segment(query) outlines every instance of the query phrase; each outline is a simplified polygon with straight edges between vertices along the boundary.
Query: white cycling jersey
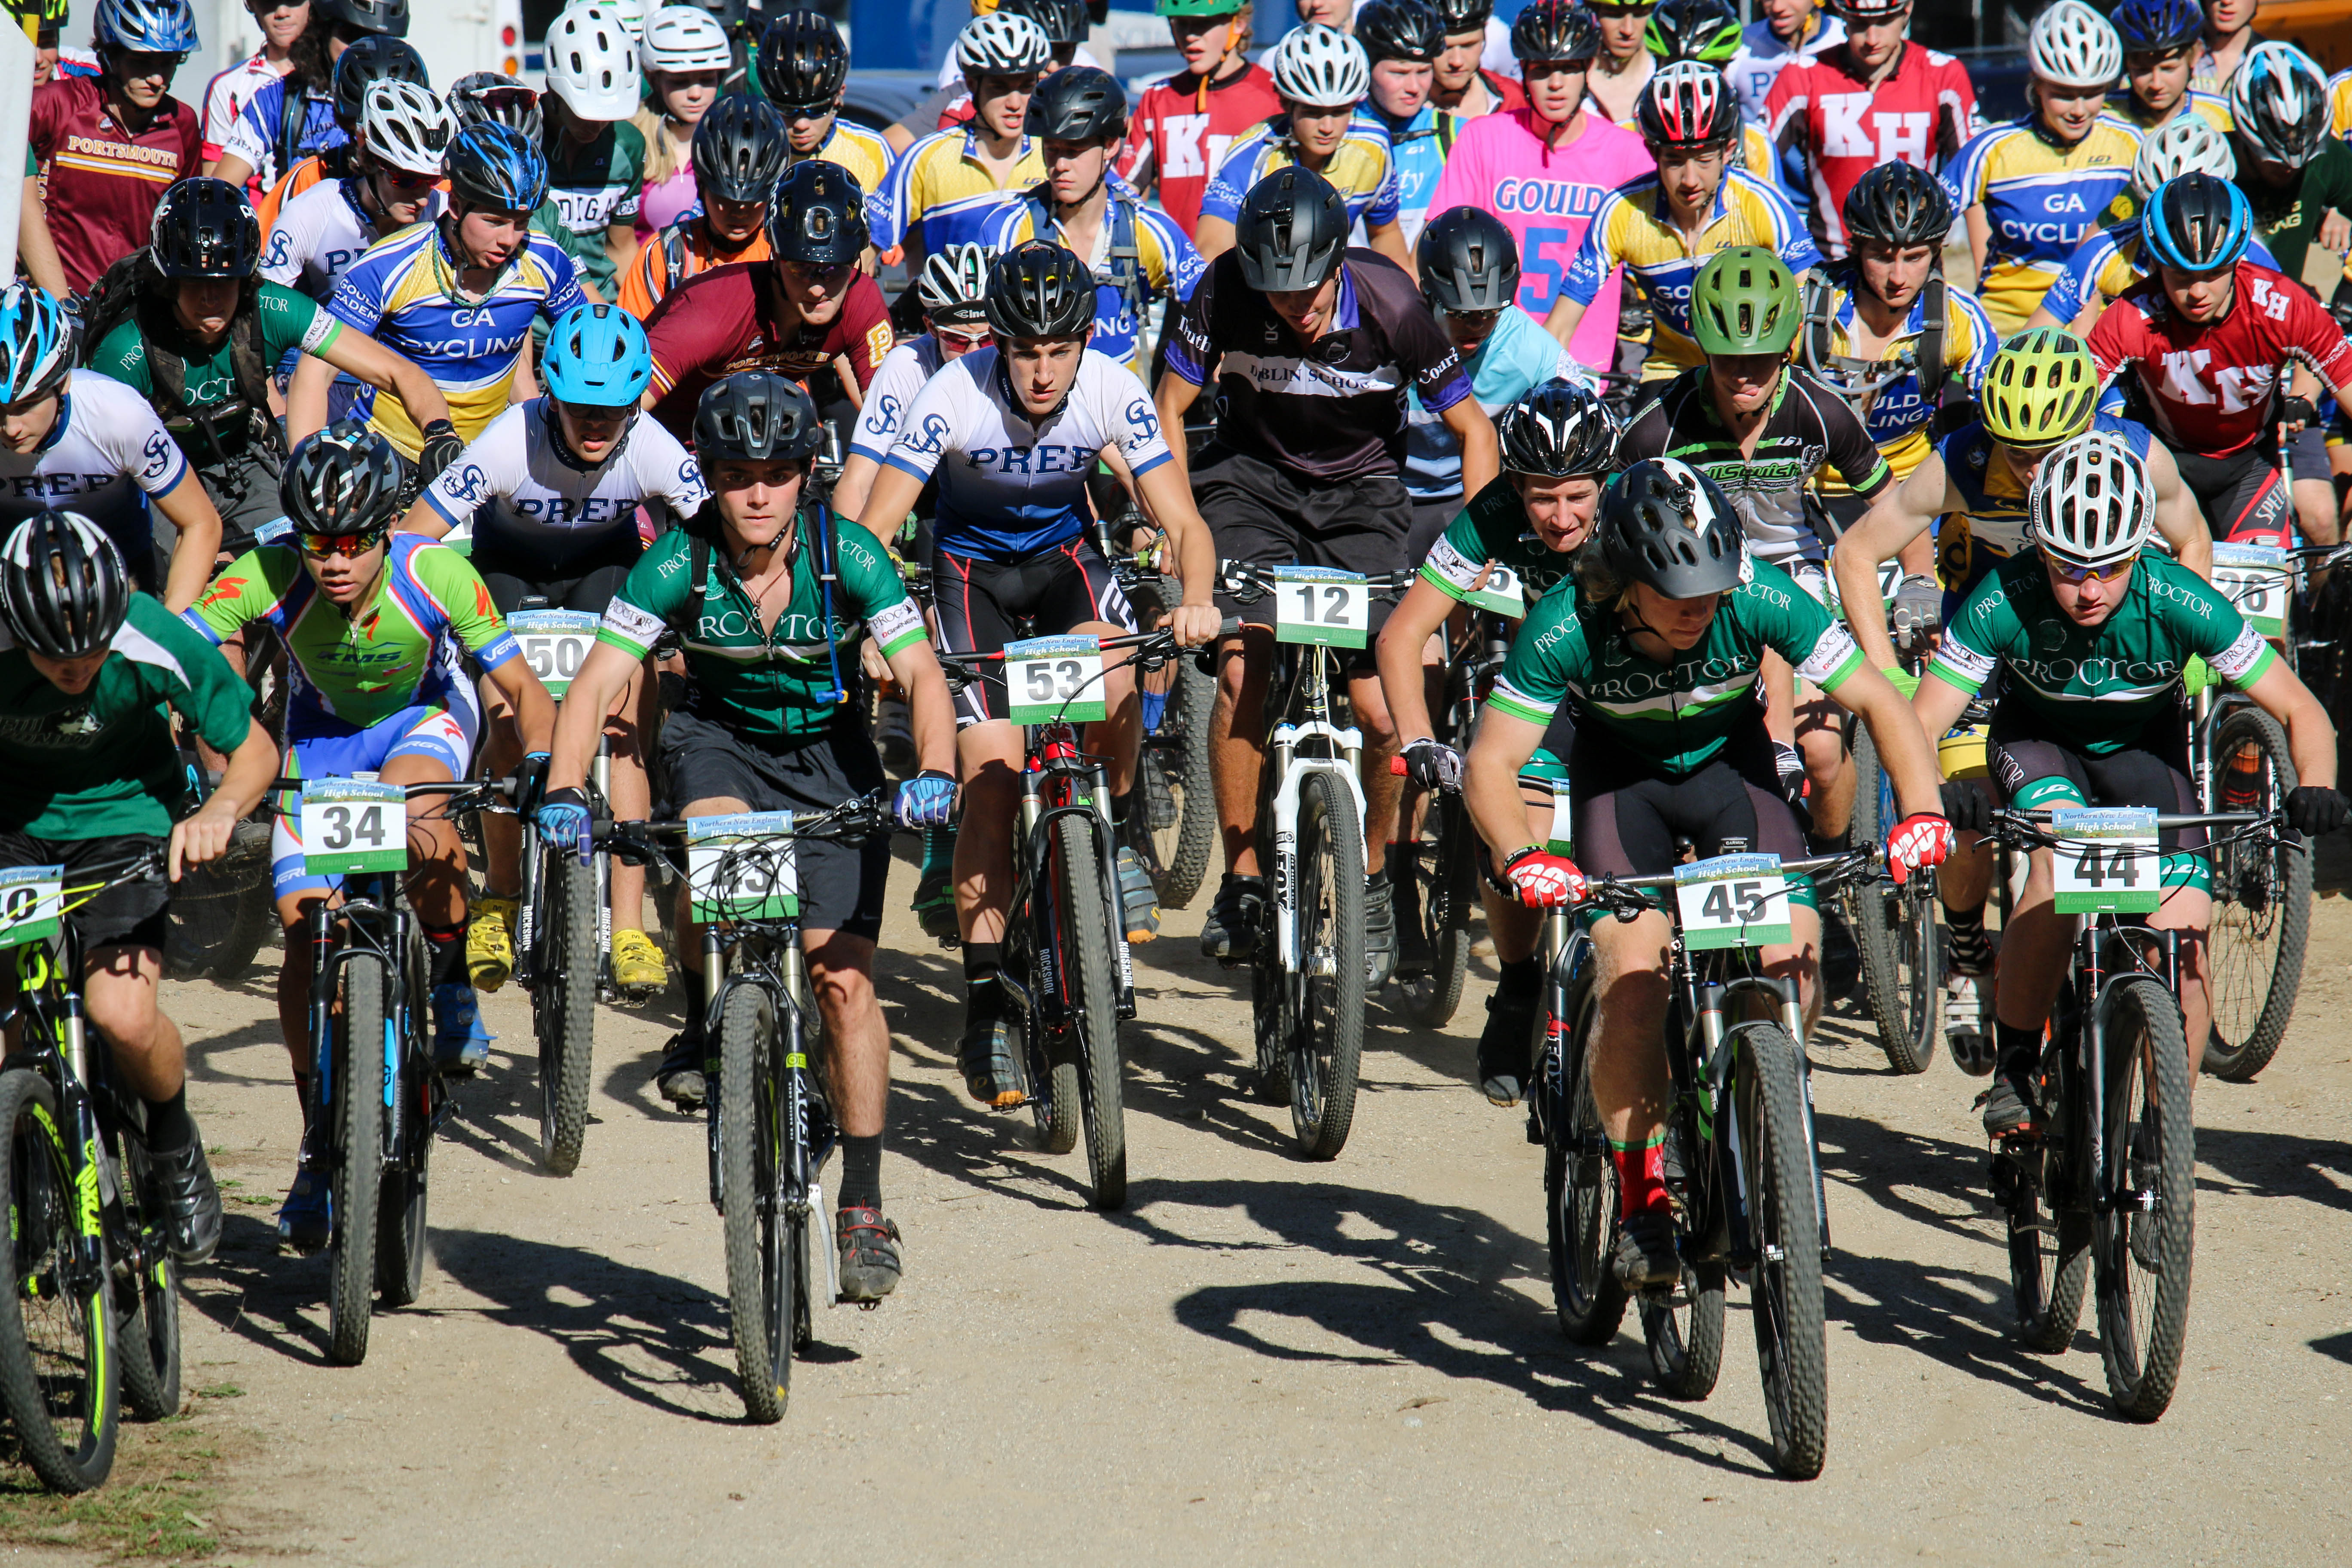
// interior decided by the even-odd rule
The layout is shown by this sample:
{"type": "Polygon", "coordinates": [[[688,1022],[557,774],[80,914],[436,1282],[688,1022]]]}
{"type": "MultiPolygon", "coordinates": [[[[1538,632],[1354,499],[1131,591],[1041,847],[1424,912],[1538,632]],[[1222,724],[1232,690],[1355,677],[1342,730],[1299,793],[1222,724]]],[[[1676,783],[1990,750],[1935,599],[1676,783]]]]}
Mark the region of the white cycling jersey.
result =
{"type": "MultiPolygon", "coordinates": [[[[260,270],[262,279],[293,289],[324,304],[343,272],[388,231],[379,231],[362,212],[349,182],[327,178],[284,203],[265,246],[260,270]]],[[[420,222],[436,221],[446,204],[441,191],[433,192],[420,222]]]]}
{"type": "Polygon", "coordinates": [[[1073,386],[1059,406],[1034,424],[1021,410],[996,349],[976,350],[943,366],[913,402],[884,461],[919,479],[940,481],[934,539],[942,552],[1002,562],[1023,560],[1083,535],[1092,513],[1086,488],[1100,450],[1118,447],[1130,472],[1139,476],[1171,459],[1148,391],[1134,373],[1096,350],[1085,349],[1073,386]]]}
{"type": "Polygon", "coordinates": [[[850,445],[850,452],[861,454],[878,464],[885,459],[905,412],[946,361],[934,337],[928,332],[897,343],[877,369],[873,381],[867,387],[850,445]]]}
{"type": "Polygon", "coordinates": [[[152,525],[145,497],[171,492],[188,473],[187,461],[145,399],[136,390],[93,371],[78,369],[70,374],[51,435],[35,452],[20,454],[0,447],[0,534],[45,508],[72,510],[86,516],[113,540],[141,586],[155,589],[152,525]]]}
{"type": "Polygon", "coordinates": [[[473,521],[474,550],[554,563],[608,543],[618,534],[635,532],[636,508],[648,497],[661,497],[679,520],[692,517],[711,496],[695,458],[669,432],[646,416],[635,418],[606,460],[593,468],[583,468],[561,443],[551,400],[543,396],[504,411],[422,494],[427,504],[452,527],[473,521]]]}

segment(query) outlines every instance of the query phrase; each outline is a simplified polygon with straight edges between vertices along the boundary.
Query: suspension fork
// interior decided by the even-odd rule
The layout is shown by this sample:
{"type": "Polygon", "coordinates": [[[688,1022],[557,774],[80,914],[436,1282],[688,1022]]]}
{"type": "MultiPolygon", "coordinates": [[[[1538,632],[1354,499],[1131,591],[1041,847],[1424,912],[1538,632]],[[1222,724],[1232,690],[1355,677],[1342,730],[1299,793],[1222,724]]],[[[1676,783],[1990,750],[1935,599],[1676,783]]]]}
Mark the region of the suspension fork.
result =
{"type": "Polygon", "coordinates": [[[704,1066],[709,1192],[713,1207],[724,1212],[725,1194],[721,1177],[720,1121],[722,1112],[719,1002],[724,976],[723,952],[716,920],[702,927],[701,951],[704,959],[701,1003],[705,1025],[705,1054],[704,1066]]]}
{"type": "MultiPolygon", "coordinates": [[[[592,895],[597,919],[599,985],[604,987],[611,973],[611,954],[614,926],[611,906],[612,856],[607,852],[596,852],[591,858],[593,883],[592,895]]],[[[611,793],[612,758],[610,735],[600,731],[597,749],[592,763],[591,776],[596,796],[608,813],[612,812],[611,793]]],[[[631,910],[632,921],[642,919],[642,910],[631,910]]]]}
{"type": "Polygon", "coordinates": [[[1098,875],[1107,909],[1112,916],[1112,944],[1117,959],[1117,1011],[1120,1019],[1133,1018],[1136,1011],[1132,958],[1127,937],[1128,924],[1117,861],[1118,847],[1107,768],[1098,762],[1091,770],[1091,796],[1097,818],[1096,837],[1098,844],[1098,875]]]}
{"type": "Polygon", "coordinates": [[[76,1217],[75,1282],[78,1295],[96,1289],[105,1268],[101,1209],[119,1196],[101,1154],[98,1124],[89,1085],[88,1028],[83,1002],[76,988],[67,987],[62,1028],[66,1074],[63,1108],[72,1141],[71,1167],[76,1217]]]}

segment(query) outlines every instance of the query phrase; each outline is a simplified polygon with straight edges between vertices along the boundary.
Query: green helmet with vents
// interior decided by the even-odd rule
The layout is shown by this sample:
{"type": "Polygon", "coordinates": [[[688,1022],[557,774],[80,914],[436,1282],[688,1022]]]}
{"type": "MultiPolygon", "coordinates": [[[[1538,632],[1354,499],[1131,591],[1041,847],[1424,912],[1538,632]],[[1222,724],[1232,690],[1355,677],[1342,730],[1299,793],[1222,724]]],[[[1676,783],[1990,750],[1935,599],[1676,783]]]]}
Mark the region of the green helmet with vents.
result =
{"type": "Polygon", "coordinates": [[[1744,246],[1727,248],[1708,258],[1698,269],[1693,283],[1690,311],[1694,341],[1708,355],[1785,354],[1801,325],[1799,295],[1793,273],[1776,253],[1761,247],[1744,246]]]}

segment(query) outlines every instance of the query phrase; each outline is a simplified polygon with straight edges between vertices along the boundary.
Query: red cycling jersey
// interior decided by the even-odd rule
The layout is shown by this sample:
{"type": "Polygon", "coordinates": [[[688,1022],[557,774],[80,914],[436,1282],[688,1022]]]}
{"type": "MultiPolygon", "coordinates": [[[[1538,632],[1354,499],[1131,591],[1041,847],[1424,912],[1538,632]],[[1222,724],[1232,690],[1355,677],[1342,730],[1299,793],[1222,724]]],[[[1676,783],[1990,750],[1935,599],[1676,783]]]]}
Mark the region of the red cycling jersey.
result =
{"type": "Polygon", "coordinates": [[[761,286],[772,262],[727,264],[703,271],[671,289],[645,321],[653,363],[656,421],[688,443],[700,395],[711,384],[740,370],[767,370],[804,383],[821,408],[834,399],[828,373],[845,357],[861,393],[894,343],[887,302],[872,279],[853,271],[839,310],[827,324],[785,323],[771,316],[776,295],[761,286]]]}
{"type": "Polygon", "coordinates": [[[1855,183],[1872,167],[1899,159],[1934,174],[1948,162],[1975,130],[1976,99],[1967,70],[1955,58],[1908,43],[1894,73],[1874,87],[1856,76],[1843,46],[1833,47],[1816,58],[1793,61],[1780,71],[1767,98],[1766,115],[1776,145],[1796,144],[1803,154],[1811,187],[1811,218],[1815,242],[1827,257],[1843,258],[1847,248],[1842,205],[1855,183]]]}
{"type": "Polygon", "coordinates": [[[1282,110],[1270,72],[1252,65],[1228,78],[1205,83],[1189,70],[1153,84],[1142,92],[1130,123],[1128,140],[1117,156],[1117,173],[1139,187],[1156,183],[1160,205],[1191,237],[1195,231],[1207,184],[1233,142],[1282,110]]]}
{"type": "Polygon", "coordinates": [[[143,129],[134,133],[112,119],[101,84],[86,77],[58,77],[34,90],[28,143],[39,159],[44,205],[68,288],[86,293],[113,260],[148,244],[156,202],[173,181],[199,172],[202,134],[193,108],[166,97],[143,129]]]}
{"type": "Polygon", "coordinates": [[[2091,330],[2088,344],[2103,379],[2133,363],[2157,427],[2170,446],[2208,458],[2233,455],[2264,437],[2278,366],[2291,353],[2306,358],[2332,390],[2352,384],[2352,345],[2328,312],[2310,293],[2278,272],[2242,260],[2234,269],[2235,298],[2229,313],[2214,323],[2191,323],[2174,310],[2158,278],[2144,279],[2116,300],[2091,330]]]}

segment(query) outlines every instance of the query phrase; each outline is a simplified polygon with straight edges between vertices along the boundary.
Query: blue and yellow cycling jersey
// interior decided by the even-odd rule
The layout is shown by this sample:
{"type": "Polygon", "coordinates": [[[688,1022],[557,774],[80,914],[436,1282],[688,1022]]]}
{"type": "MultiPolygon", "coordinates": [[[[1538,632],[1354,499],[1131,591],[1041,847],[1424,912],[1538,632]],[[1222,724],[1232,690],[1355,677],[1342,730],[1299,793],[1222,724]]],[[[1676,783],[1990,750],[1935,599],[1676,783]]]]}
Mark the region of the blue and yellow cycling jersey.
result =
{"type": "MultiPolygon", "coordinates": [[[[1741,154],[1736,165],[1786,195],[1792,195],[1788,177],[1770,138],[1763,126],[1758,123],[1744,123],[1742,129],[1741,154]]],[[[1637,118],[1618,122],[1619,128],[1637,135],[1643,134],[1637,118]]]]}
{"type": "Polygon", "coordinates": [[[836,115],[833,127],[818,148],[808,154],[793,154],[794,162],[812,158],[831,162],[848,172],[867,195],[869,209],[885,184],[896,159],[880,134],[836,115]]]}
{"type": "Polygon", "coordinates": [[[1978,296],[1995,329],[2004,337],[2021,329],[2075,248],[2095,227],[2131,216],[2130,177],[2141,134],[2121,120],[2102,114],[2081,142],[2063,150],[2030,118],[1993,127],[1969,141],[1945,176],[1961,210],[1981,205],[1990,233],[1978,296]]]}
{"type": "Polygon", "coordinates": [[[2352,134],[2352,68],[2334,75],[2328,81],[2328,89],[2331,116],[2331,134],[2340,139],[2352,134]]]}
{"type": "MultiPolygon", "coordinates": [[[[1929,453],[1928,426],[1937,408],[1923,397],[1916,369],[1906,372],[1879,390],[1861,412],[1868,435],[1897,480],[1907,479],[1929,453]]],[[[1957,289],[1946,288],[1943,356],[1947,387],[1975,395],[2000,343],[1980,305],[1971,295],[1957,289]]],[[[1855,355],[1851,335],[1855,311],[1848,274],[1832,287],[1828,314],[1829,353],[1840,356],[1855,355]]],[[[1927,327],[1927,300],[1925,289],[1913,305],[1898,334],[1876,353],[1877,360],[1891,360],[1907,352],[1916,356],[1927,327]]],[[[1824,467],[1817,476],[1816,483],[1824,495],[1852,494],[1833,467],[1824,467]]]]}
{"type": "MultiPolygon", "coordinates": [[[[1097,279],[1097,308],[1090,347],[1143,376],[1143,310],[1153,298],[1189,299],[1206,266],[1190,240],[1165,213],[1140,205],[1121,184],[1114,184],[1088,264],[1097,279]],[[1129,247],[1134,251],[1131,263],[1115,253],[1129,247]],[[1131,287],[1120,275],[1129,264],[1134,271],[1131,287]],[[1118,243],[1125,229],[1127,246],[1118,243]]],[[[1051,237],[1066,246],[1070,242],[1059,224],[1048,217],[1047,199],[1037,192],[993,210],[982,231],[982,243],[1001,251],[1039,237],[1041,224],[1051,226],[1051,237]]]]}
{"type": "MultiPolygon", "coordinates": [[[[2186,111],[2199,115],[2216,130],[2227,133],[2234,129],[2234,122],[2225,99],[2217,94],[2193,89],[2187,94],[2186,111]]],[[[2151,120],[2137,100],[2124,92],[2112,99],[2107,112],[2145,137],[2158,128],[2159,122],[2151,120]]],[[[2177,105],[2175,114],[2183,111],[2177,105]]]]}
{"type": "MultiPolygon", "coordinates": [[[[1319,174],[1340,193],[1351,219],[1363,223],[1368,229],[1397,222],[1402,202],[1392,150],[1384,128],[1360,110],[1319,174]]],[[[1290,138],[1287,116],[1276,116],[1234,141],[1205,189],[1201,216],[1234,222],[1244,196],[1255,183],[1273,172],[1299,163],[1298,147],[1290,138]]]]}
{"type": "MultiPolygon", "coordinates": [[[[1937,572],[1945,590],[1948,620],[1958,602],[2002,561],[2023,551],[2029,536],[2025,490],[2006,461],[1996,455],[1997,443],[1979,420],[1951,431],[1935,443],[1952,489],[1960,495],[1964,510],[1944,516],[1937,532],[1937,572]]],[[[2147,426],[2106,412],[2095,413],[2090,428],[2124,437],[2134,456],[2145,461],[2152,437],[2147,426]]]]}
{"type": "MultiPolygon", "coordinates": [[[[507,406],[509,388],[536,318],[552,321],[585,300],[571,259],[556,241],[538,232],[499,275],[489,295],[476,300],[459,290],[457,266],[436,223],[404,229],[373,247],[340,278],[328,307],[336,317],[417,363],[443,393],[458,433],[470,442],[507,406]]],[[[397,399],[363,385],[357,406],[405,457],[417,458],[423,444],[417,425],[397,399]]]]}
{"type": "MultiPolygon", "coordinates": [[[[2040,305],[2062,326],[2071,325],[2088,305],[2113,300],[2146,275],[2139,258],[2141,220],[2137,216],[2100,229],[2077,248],[2051,284],[2040,305]]],[[[2251,238],[2244,258],[2262,267],[2280,270],[2271,252],[2259,237],[2251,238]]]]}
{"type": "Polygon", "coordinates": [[[1664,379],[1702,363],[1705,357],[1690,336],[1689,299],[1696,269],[1709,255],[1737,246],[1764,246],[1780,256],[1792,272],[1801,274],[1822,260],[1807,228],[1785,196],[1742,168],[1726,170],[1709,217],[1696,245],[1687,247],[1672,217],[1661,180],[1655,173],[1629,182],[1605,196],[1559,286],[1559,296],[1589,307],[1612,269],[1622,267],[1628,280],[1639,287],[1652,307],[1655,334],[1643,379],[1664,379]]]}
{"type": "Polygon", "coordinates": [[[875,247],[884,251],[903,245],[909,273],[919,268],[921,259],[951,245],[977,242],[994,209],[1045,177],[1040,145],[1024,136],[1014,163],[1003,184],[978,159],[976,134],[964,127],[932,133],[915,142],[890,169],[877,194],[869,196],[867,206],[875,247]]]}

